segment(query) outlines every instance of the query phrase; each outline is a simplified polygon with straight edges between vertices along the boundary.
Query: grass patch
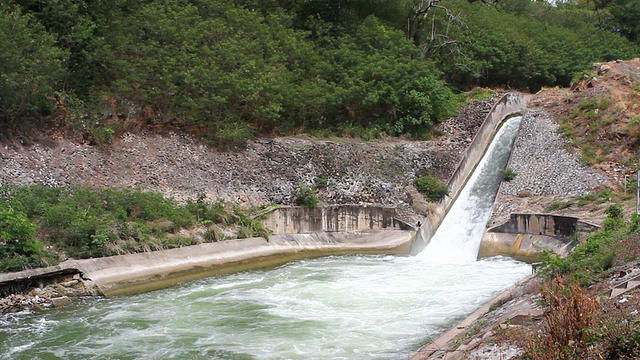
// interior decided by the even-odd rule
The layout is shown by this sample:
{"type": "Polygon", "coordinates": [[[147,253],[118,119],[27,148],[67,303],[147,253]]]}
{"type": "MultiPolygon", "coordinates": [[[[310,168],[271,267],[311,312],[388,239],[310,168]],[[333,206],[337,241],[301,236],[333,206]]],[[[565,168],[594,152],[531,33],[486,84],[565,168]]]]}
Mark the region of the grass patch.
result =
{"type": "Polygon", "coordinates": [[[576,204],[572,201],[560,202],[562,201],[553,201],[545,208],[545,212],[549,212],[566,209],[576,204]]]}

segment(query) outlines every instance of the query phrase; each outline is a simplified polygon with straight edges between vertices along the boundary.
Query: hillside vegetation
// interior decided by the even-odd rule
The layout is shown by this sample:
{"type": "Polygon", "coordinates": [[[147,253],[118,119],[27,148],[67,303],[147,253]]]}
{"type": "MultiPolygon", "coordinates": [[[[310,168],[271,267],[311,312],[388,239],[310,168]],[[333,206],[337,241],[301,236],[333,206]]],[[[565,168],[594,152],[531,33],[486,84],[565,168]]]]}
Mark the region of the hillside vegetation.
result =
{"type": "Polygon", "coordinates": [[[574,76],[592,62],[632,57],[639,52],[634,21],[612,4],[624,3],[634,10],[625,0],[614,0],[611,4],[569,3],[552,7],[547,4],[525,0],[507,0],[496,2],[389,0],[314,0],[310,1],[268,0],[152,0],[143,1],[21,0],[0,4],[0,127],[13,133],[41,125],[79,130],[91,143],[107,145],[114,134],[145,126],[185,130],[202,137],[208,143],[222,147],[238,148],[253,136],[310,132],[371,138],[384,135],[429,136],[428,128],[448,117],[455,108],[456,92],[478,86],[500,86],[535,91],[544,86],[568,86],[574,76]]]}

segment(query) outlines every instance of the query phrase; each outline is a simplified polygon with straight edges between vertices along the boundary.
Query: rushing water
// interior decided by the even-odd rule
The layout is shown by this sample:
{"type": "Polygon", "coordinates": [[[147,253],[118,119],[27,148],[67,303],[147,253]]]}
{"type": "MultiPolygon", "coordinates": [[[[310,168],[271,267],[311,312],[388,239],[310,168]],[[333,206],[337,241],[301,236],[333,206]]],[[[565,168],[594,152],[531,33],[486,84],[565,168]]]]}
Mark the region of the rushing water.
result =
{"type": "Polygon", "coordinates": [[[494,202],[502,176],[501,171],[505,169],[510,155],[521,120],[521,116],[510,119],[501,127],[467,183],[462,190],[425,250],[417,256],[434,262],[449,263],[463,263],[476,260],[481,240],[492,210],[494,202]]]}
{"type": "MultiPolygon", "coordinates": [[[[350,359],[405,359],[422,344],[444,331],[531,271],[528,265],[506,258],[495,258],[459,263],[445,263],[420,255],[413,257],[378,256],[346,256],[300,261],[267,271],[253,271],[206,279],[159,291],[125,297],[83,299],[71,307],[40,312],[24,312],[0,317],[0,359],[350,359]]],[[[456,246],[467,244],[467,233],[450,232],[449,239],[456,246]]]]}

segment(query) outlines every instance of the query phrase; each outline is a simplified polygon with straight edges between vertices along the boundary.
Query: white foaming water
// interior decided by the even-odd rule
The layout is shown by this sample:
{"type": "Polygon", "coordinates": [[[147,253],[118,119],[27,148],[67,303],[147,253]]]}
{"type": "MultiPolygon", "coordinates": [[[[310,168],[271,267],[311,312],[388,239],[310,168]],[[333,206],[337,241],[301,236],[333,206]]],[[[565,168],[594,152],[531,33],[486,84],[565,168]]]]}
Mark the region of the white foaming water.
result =
{"type": "Polygon", "coordinates": [[[508,120],[500,129],[475,170],[449,211],[427,247],[417,256],[432,262],[445,263],[462,263],[471,262],[476,260],[481,240],[492,210],[496,194],[502,178],[501,171],[505,169],[522,117],[516,117],[508,120]]]}
{"type": "MultiPolygon", "coordinates": [[[[437,336],[487,301],[531,272],[530,265],[499,257],[457,265],[433,261],[431,256],[402,257],[386,256],[342,256],[296,262],[268,271],[254,271],[207,279],[164,290],[126,297],[85,299],[71,307],[40,312],[27,312],[0,316],[0,359],[239,359],[349,359],[405,359],[421,345],[437,336]]],[[[459,253],[457,246],[467,247],[466,237],[475,236],[475,231],[466,230],[454,236],[456,242],[448,242],[438,251],[459,253]]],[[[487,221],[473,216],[452,224],[447,223],[448,216],[440,229],[457,229],[461,223],[478,221],[481,229],[487,221]]],[[[473,191],[460,197],[473,196],[473,191]]]]}
{"type": "Polygon", "coordinates": [[[69,359],[301,359],[405,359],[423,343],[438,335],[531,271],[528,265],[507,258],[492,258],[459,266],[450,264],[435,264],[413,257],[375,256],[345,256],[299,261],[268,271],[254,271],[203,280],[160,291],[133,296],[104,299],[87,299],[72,307],[41,312],[16,314],[6,317],[0,332],[0,359],[64,358],[69,359]]]}

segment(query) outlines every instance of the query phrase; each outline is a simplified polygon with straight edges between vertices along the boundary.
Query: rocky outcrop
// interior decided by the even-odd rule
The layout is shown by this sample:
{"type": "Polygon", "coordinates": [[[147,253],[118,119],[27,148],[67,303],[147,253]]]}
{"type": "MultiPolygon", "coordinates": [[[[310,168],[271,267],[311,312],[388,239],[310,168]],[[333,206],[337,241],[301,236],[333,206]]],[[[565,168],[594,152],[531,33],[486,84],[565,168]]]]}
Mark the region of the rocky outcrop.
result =
{"type": "MultiPolygon", "coordinates": [[[[26,281],[31,285],[23,286],[20,292],[7,294],[0,299],[0,314],[32,309],[39,310],[50,308],[57,308],[70,305],[74,299],[83,296],[94,296],[100,294],[94,283],[85,279],[79,274],[74,274],[65,276],[31,281],[26,281]]],[[[11,286],[7,284],[3,284],[3,287],[11,286]]],[[[18,283],[17,286],[23,285],[18,283]]]]}

